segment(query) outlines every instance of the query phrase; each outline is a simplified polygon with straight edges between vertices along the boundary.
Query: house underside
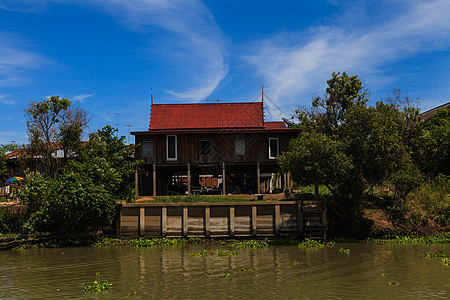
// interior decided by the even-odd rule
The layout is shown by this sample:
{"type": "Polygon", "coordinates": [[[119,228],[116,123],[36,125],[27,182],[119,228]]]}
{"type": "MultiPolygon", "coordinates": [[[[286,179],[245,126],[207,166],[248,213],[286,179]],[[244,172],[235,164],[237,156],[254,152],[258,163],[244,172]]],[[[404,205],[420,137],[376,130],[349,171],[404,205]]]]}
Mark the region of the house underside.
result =
{"type": "Polygon", "coordinates": [[[237,164],[221,162],[223,163],[203,164],[165,165],[151,164],[153,165],[143,165],[136,171],[136,177],[138,196],[174,195],[197,194],[211,195],[279,193],[292,189],[292,183],[288,173],[282,173],[281,168],[275,163],[241,163],[237,164]]]}

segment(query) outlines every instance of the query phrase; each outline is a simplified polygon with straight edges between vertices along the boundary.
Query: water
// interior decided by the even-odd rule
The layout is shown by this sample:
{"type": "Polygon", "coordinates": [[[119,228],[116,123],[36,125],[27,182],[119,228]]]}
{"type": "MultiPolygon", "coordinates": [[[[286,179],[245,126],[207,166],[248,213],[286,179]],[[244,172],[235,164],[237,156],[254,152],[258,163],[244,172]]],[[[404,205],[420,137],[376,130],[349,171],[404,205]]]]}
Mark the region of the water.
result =
{"type": "Polygon", "coordinates": [[[199,252],[206,248],[212,250],[225,249],[225,246],[211,245],[195,245],[149,248],[136,248],[129,246],[87,247],[52,249],[31,249],[19,251],[0,251],[0,298],[21,299],[25,298],[42,299],[56,298],[145,299],[169,298],[173,299],[248,298],[281,299],[385,299],[450,298],[450,267],[439,264],[440,258],[426,259],[424,253],[442,251],[450,256],[448,245],[383,245],[360,243],[350,243],[322,249],[306,249],[293,246],[271,246],[267,249],[238,249],[238,255],[221,257],[211,254],[204,257],[191,257],[190,252],[199,252]],[[99,293],[84,293],[85,284],[92,284],[95,280],[107,280],[114,284],[113,289],[99,293]],[[338,251],[340,247],[351,250],[349,255],[338,251]],[[391,282],[399,282],[399,286],[387,284],[391,282]],[[243,268],[254,271],[239,271],[243,268]]]}

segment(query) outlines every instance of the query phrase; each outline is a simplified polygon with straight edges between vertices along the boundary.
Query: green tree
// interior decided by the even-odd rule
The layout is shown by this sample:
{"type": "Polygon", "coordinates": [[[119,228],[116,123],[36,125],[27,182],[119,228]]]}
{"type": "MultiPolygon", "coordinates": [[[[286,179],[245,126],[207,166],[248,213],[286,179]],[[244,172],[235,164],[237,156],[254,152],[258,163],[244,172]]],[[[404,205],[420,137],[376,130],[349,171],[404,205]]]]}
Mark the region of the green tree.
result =
{"type": "Polygon", "coordinates": [[[350,76],[345,73],[333,73],[331,79],[327,81],[328,87],[324,96],[313,99],[312,106],[295,111],[299,122],[296,126],[302,129],[298,137],[290,142],[289,150],[280,156],[280,163],[283,169],[291,173],[295,181],[304,184],[323,184],[329,189],[333,196],[330,202],[335,212],[348,225],[359,215],[361,202],[365,192],[375,185],[389,178],[396,169],[405,153],[403,145],[404,135],[407,129],[407,105],[403,108],[401,103],[393,101],[389,103],[378,102],[375,107],[367,107],[367,93],[363,88],[363,84],[357,75],[350,76]]]}
{"type": "Polygon", "coordinates": [[[71,101],[67,98],[60,98],[56,95],[41,101],[30,101],[25,110],[27,117],[27,126],[30,145],[29,150],[29,157],[39,156],[45,173],[51,176],[55,174],[56,170],[60,167],[62,163],[67,163],[67,156],[74,152],[81,141],[83,131],[89,122],[90,118],[87,112],[77,106],[71,106],[71,101]],[[64,151],[64,159],[58,159],[55,154],[58,149],[64,151]]]}
{"type": "Polygon", "coordinates": [[[139,163],[132,158],[133,148],[124,144],[125,137],[114,137],[115,130],[108,126],[101,130],[91,134],[88,142],[81,147],[77,156],[69,161],[66,167],[57,171],[57,176],[53,178],[36,172],[27,175],[28,183],[21,196],[25,204],[29,204],[32,214],[27,226],[30,230],[72,232],[87,231],[110,225],[115,215],[115,203],[119,200],[131,200],[134,194],[132,174],[139,163]]]}
{"type": "Polygon", "coordinates": [[[415,136],[411,140],[412,157],[419,168],[423,171],[430,174],[436,175],[440,173],[449,176],[450,174],[450,121],[450,105],[445,108],[437,110],[430,121],[422,122],[415,132],[415,136]]]}

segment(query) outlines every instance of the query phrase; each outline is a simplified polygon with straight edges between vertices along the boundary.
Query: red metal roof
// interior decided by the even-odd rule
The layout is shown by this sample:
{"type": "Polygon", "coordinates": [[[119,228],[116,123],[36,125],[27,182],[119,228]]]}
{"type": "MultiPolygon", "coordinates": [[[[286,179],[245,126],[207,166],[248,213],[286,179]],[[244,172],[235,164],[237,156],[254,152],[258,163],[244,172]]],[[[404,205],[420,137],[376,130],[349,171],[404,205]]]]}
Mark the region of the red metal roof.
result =
{"type": "Polygon", "coordinates": [[[273,122],[265,122],[265,125],[266,129],[270,130],[273,129],[285,129],[286,127],[286,126],[285,122],[281,121],[275,121],[273,122]]]}
{"type": "Polygon", "coordinates": [[[248,102],[244,103],[219,103],[185,104],[153,104],[151,108],[150,130],[179,129],[193,129],[216,128],[264,128],[263,104],[260,102],[248,102]]]}

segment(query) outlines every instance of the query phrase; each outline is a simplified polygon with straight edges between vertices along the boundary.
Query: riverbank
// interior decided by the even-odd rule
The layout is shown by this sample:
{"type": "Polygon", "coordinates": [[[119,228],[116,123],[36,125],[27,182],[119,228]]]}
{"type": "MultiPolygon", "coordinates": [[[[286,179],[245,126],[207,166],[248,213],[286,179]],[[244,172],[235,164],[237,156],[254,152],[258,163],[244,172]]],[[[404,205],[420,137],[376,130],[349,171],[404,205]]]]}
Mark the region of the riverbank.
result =
{"type": "Polygon", "coordinates": [[[52,234],[31,236],[9,235],[0,235],[0,250],[18,250],[44,248],[64,248],[69,247],[92,246],[100,247],[107,246],[121,246],[144,247],[144,248],[162,246],[177,246],[197,244],[217,245],[235,248],[247,248],[249,249],[266,248],[270,246],[297,246],[303,248],[317,248],[330,247],[336,244],[349,243],[358,243],[404,245],[446,244],[450,243],[450,231],[436,235],[423,237],[411,236],[401,236],[393,235],[375,239],[371,238],[361,239],[338,238],[327,241],[319,241],[306,238],[287,237],[275,238],[243,239],[215,238],[217,239],[192,237],[193,238],[147,238],[123,239],[112,237],[89,234],[66,235],[60,234],[52,234]]]}

